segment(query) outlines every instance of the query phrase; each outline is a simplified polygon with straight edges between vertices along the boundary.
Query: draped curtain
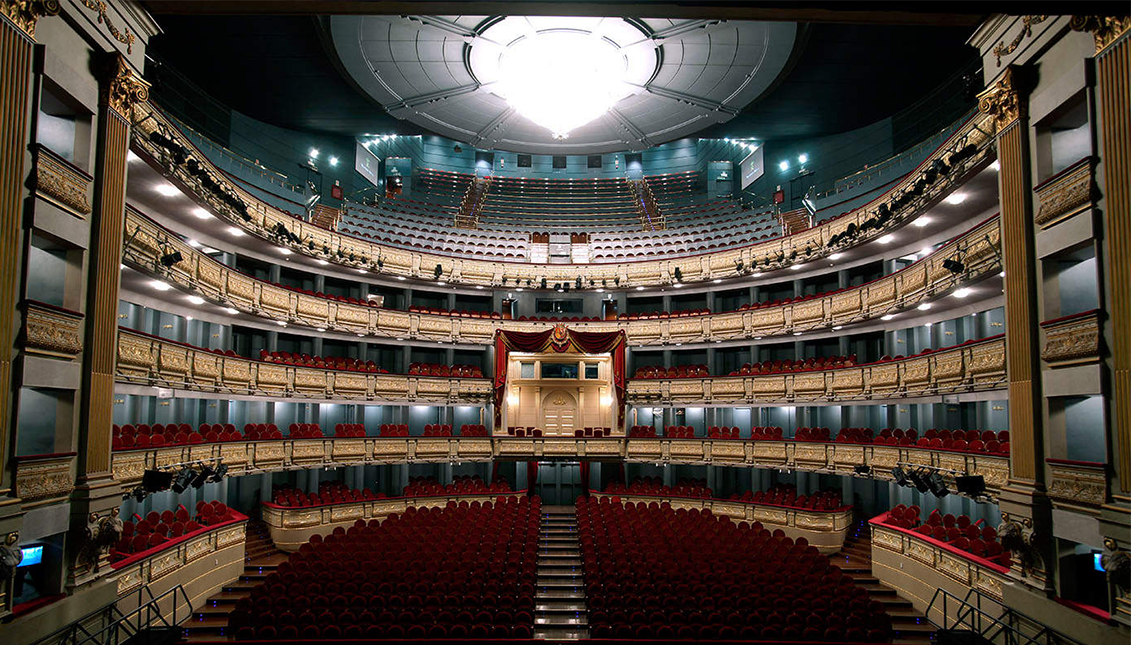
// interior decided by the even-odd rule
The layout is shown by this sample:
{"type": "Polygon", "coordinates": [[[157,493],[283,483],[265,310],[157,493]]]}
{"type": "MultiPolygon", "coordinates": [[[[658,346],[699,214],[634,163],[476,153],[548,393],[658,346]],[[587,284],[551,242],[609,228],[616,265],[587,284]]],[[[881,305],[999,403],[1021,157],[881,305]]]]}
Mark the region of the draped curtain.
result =
{"type": "Polygon", "coordinates": [[[623,330],[612,332],[586,332],[570,330],[561,325],[543,332],[521,332],[497,330],[495,337],[494,401],[496,426],[501,425],[502,404],[505,392],[509,352],[543,353],[552,351],[559,353],[611,354],[613,366],[613,380],[618,427],[623,427],[624,421],[626,388],[625,361],[626,335],[623,330]]]}

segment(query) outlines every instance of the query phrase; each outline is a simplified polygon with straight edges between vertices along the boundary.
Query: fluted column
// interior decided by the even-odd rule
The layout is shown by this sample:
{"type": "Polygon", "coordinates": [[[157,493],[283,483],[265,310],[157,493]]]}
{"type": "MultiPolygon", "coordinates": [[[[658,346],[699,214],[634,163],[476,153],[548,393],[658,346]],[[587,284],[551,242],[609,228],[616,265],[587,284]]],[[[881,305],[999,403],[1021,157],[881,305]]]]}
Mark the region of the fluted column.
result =
{"type": "MultiPolygon", "coordinates": [[[[111,474],[111,430],[117,344],[117,316],[124,221],[125,196],[131,115],[134,105],[148,100],[148,86],[130,66],[122,55],[113,52],[102,59],[94,196],[95,207],[92,215],[90,253],[87,269],[86,338],[84,350],[84,374],[81,400],[78,480],[72,507],[72,524],[78,532],[89,524],[97,526],[106,521],[108,513],[119,505],[118,487],[111,474]]],[[[72,585],[82,584],[97,572],[105,555],[104,550],[91,548],[89,544],[77,547],[72,570],[72,585]]]]}
{"type": "MultiPolygon", "coordinates": [[[[1002,493],[1000,504],[1004,522],[1015,522],[1017,531],[1033,544],[1036,552],[1047,554],[1051,538],[1051,509],[1044,493],[1043,398],[1040,381],[1037,262],[1031,196],[1031,171],[1028,130],[1027,96],[1022,69],[1010,66],[1000,75],[997,81],[979,96],[979,109],[993,118],[1000,166],[999,179],[1005,298],[1006,358],[1009,396],[1010,480],[1002,493]]],[[[1017,557],[1014,573],[1032,586],[1044,587],[1052,583],[1048,571],[1052,562],[1027,560],[1023,566],[1017,557]]]]}

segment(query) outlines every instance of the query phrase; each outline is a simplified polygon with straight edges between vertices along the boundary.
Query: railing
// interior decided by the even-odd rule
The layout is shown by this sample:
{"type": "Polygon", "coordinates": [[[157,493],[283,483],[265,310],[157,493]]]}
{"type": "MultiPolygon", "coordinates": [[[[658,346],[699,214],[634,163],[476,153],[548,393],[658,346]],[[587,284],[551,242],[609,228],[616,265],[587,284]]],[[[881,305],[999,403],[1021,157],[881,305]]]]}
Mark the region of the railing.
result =
{"type": "Polygon", "coordinates": [[[942,630],[958,630],[976,633],[989,642],[1007,645],[1080,645],[1084,644],[1053,629],[1025,614],[1007,606],[975,589],[971,589],[961,598],[943,589],[937,589],[928,606],[926,615],[931,616],[931,609],[942,613],[942,630]],[[992,605],[1000,617],[996,617],[983,608],[983,602],[992,605]]]}
{"type": "Polygon", "coordinates": [[[666,229],[666,221],[646,179],[639,179],[635,180],[628,180],[635,194],[635,204],[640,218],[643,231],[657,231],[666,229]]]}
{"type": "Polygon", "coordinates": [[[117,645],[146,630],[155,627],[175,628],[182,621],[192,615],[193,609],[186,591],[179,584],[155,597],[147,585],[140,588],[136,591],[137,608],[125,613],[118,608],[118,604],[134,595],[122,596],[66,626],[36,641],[31,645],[117,645]],[[171,611],[163,611],[161,605],[167,601],[171,603],[171,611]],[[87,626],[93,622],[103,624],[101,628],[87,626]]]}
{"type": "Polygon", "coordinates": [[[457,228],[470,229],[478,229],[479,218],[491,184],[491,177],[476,177],[469,186],[462,200],[454,223],[457,228]]]}

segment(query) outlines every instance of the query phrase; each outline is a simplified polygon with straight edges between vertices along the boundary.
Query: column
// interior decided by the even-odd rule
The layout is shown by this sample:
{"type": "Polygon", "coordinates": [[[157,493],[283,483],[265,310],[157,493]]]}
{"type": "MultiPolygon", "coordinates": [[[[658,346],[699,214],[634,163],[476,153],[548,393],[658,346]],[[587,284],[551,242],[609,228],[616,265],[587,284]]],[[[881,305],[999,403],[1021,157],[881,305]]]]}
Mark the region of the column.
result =
{"type": "MultiPolygon", "coordinates": [[[[1006,358],[1009,398],[1009,425],[1011,436],[1010,479],[1001,496],[1000,505],[1004,522],[1013,521],[1027,537],[1036,534],[1047,544],[1050,540],[1051,510],[1044,492],[1043,426],[1039,355],[1037,262],[1031,203],[1031,169],[1028,136],[1027,91],[1023,67],[1009,66],[999,75],[995,83],[979,95],[979,110],[991,116],[997,142],[999,165],[999,190],[1005,283],[1006,358]]],[[[1046,572],[1053,567],[1045,548],[1046,561],[1026,570],[1014,564],[1014,573],[1030,585],[1042,588],[1052,583],[1046,572]]]]}
{"type": "MultiPolygon", "coordinates": [[[[112,410],[117,349],[117,315],[124,220],[125,192],[131,116],[134,105],[148,100],[148,85],[121,54],[113,53],[100,60],[101,71],[95,179],[85,316],[84,369],[80,406],[78,478],[72,506],[72,526],[81,533],[93,514],[104,514],[119,505],[119,486],[112,480],[110,453],[112,410]]],[[[100,562],[78,557],[72,570],[71,583],[78,586],[93,578],[87,574],[97,573],[100,562]]]]}

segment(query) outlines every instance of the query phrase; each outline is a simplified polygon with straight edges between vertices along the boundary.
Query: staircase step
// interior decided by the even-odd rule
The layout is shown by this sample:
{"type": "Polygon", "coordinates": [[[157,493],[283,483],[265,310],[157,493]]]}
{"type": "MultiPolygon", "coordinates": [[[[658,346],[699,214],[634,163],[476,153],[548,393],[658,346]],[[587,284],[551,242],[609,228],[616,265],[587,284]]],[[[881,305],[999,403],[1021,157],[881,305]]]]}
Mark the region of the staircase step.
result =
{"type": "Polygon", "coordinates": [[[544,600],[535,603],[535,614],[548,613],[587,613],[587,603],[570,600],[544,600]]]}
{"type": "Polygon", "coordinates": [[[578,553],[571,554],[547,554],[538,556],[538,562],[539,566],[544,564],[553,567],[581,567],[583,563],[578,553]]]}
{"type": "Polygon", "coordinates": [[[585,616],[569,617],[557,615],[559,616],[535,616],[534,620],[534,624],[538,626],[553,627],[571,627],[588,626],[588,618],[585,616]]]}

